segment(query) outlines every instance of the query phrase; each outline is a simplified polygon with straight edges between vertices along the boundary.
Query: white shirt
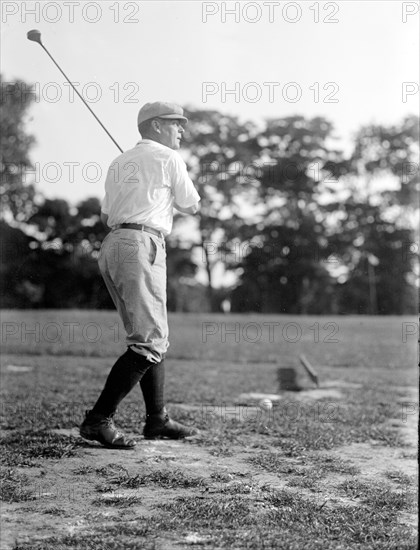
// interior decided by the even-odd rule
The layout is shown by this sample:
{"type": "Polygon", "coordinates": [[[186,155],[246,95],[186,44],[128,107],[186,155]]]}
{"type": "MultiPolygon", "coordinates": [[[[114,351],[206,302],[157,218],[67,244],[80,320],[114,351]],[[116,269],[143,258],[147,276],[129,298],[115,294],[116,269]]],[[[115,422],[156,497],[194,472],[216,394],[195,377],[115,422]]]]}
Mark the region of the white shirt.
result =
{"type": "Polygon", "coordinates": [[[194,205],[199,201],[200,197],[188,175],[186,165],[177,152],[153,140],[143,139],[133,148],[125,152],[115,159],[109,168],[105,183],[105,195],[102,205],[102,212],[108,215],[108,223],[110,227],[123,223],[136,223],[143,224],[158,230],[167,235],[171,232],[173,220],[173,208],[174,202],[183,209],[194,205]]]}

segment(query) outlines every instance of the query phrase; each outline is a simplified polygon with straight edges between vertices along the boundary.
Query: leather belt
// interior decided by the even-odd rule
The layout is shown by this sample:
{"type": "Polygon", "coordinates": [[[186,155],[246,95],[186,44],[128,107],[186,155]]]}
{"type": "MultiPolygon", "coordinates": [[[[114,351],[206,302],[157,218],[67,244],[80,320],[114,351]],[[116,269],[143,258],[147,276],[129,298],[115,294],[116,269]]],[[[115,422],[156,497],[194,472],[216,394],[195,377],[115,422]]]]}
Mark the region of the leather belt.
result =
{"type": "Polygon", "coordinates": [[[113,231],[117,229],[133,229],[147,232],[159,237],[163,239],[164,238],[162,232],[153,228],[146,226],[142,224],[130,223],[123,223],[117,225],[112,228],[112,232],[113,231]]]}

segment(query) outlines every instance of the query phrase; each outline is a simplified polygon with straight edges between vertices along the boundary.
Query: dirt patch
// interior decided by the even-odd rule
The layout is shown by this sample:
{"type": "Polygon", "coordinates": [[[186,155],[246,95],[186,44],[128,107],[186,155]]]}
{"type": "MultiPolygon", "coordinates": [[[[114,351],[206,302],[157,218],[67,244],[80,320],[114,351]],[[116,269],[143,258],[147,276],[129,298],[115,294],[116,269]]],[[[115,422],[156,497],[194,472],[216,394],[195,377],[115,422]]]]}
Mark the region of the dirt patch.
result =
{"type": "MultiPolygon", "coordinates": [[[[252,449],[234,448],[233,456],[213,456],[206,448],[186,442],[141,440],[134,451],[106,450],[94,444],[86,445],[81,458],[72,457],[62,461],[54,461],[46,468],[25,468],[20,470],[30,477],[31,483],[29,487],[33,500],[21,503],[6,503],[3,508],[3,532],[2,549],[11,549],[17,539],[22,542],[40,539],[55,535],[71,535],[90,532],[92,523],[103,522],[118,522],[123,509],[125,522],[135,521],[139,517],[153,517],[157,512],[159,505],[167,503],[181,496],[193,496],[205,498],[211,493],[235,491],[246,493],[266,488],[287,490],[318,502],[320,506],[342,504],[358,506],[357,500],[338,494],[337,486],[350,476],[332,473],[319,482],[315,488],[296,487],[290,484],[297,467],[302,467],[304,463],[300,458],[283,457],[284,472],[277,474],[263,471],[248,461],[257,452],[252,449]],[[160,487],[158,483],[132,488],[121,488],[113,482],[122,474],[129,477],[156,473],[162,470],[181,473],[186,478],[201,480],[201,485],[194,487],[160,487]]],[[[411,476],[418,472],[415,460],[402,457],[401,450],[367,443],[358,443],[335,449],[319,455],[334,459],[346,459],[359,469],[358,480],[393,483],[385,475],[391,470],[399,471],[411,476]]],[[[200,543],[200,535],[196,533],[187,533],[183,540],[177,540],[176,548],[186,548],[200,543]]],[[[415,526],[415,516],[405,512],[400,518],[407,525],[415,526]]],[[[76,436],[77,430],[55,430],[61,435],[76,436]]]]}
{"type": "MultiPolygon", "coordinates": [[[[415,443],[417,436],[417,417],[406,407],[404,416],[390,421],[391,426],[404,436],[405,447],[390,447],[373,442],[355,443],[327,451],[312,452],[310,457],[288,456],[278,447],[269,451],[263,446],[249,447],[230,445],[229,456],[217,456],[198,441],[148,441],[140,439],[136,448],[128,451],[108,450],[94,443],[79,448],[79,456],[45,461],[35,468],[16,468],[16,475],[26,476],[25,488],[27,497],[23,502],[5,502],[2,511],[2,550],[12,549],[16,542],[32,542],[50,537],[93,533],[99,524],[114,525],[123,520],[125,526],[138,523],[139,518],[153,518],[159,514],[160,507],[180,497],[208,498],[212,495],[235,494],[253,497],[257,503],[263,490],[284,490],[316,502],[319,508],[341,505],[358,507],[361,501],[359,495],[345,494],[341,488],[344,483],[375,483],[395,491],[402,490],[401,475],[411,480],[416,478],[418,470],[415,455],[415,443]],[[266,452],[275,453],[282,465],[281,470],[275,473],[265,470],[251,461],[253,457],[266,452]],[[335,471],[332,467],[328,471],[328,464],[337,464],[344,460],[349,470],[335,471]],[[328,473],[316,469],[317,460],[328,473]],[[350,466],[354,466],[355,472],[351,473],[350,466]]],[[[182,532],[175,538],[156,538],[156,549],[186,548],[206,543],[206,536],[195,532],[182,532]]],[[[341,392],[338,384],[300,393],[298,398],[314,400],[332,396],[324,391],[341,392]]],[[[399,521],[414,531],[417,521],[417,514],[404,511],[399,513],[399,521]]],[[[401,404],[414,403],[416,396],[408,387],[400,398],[401,404]]],[[[78,429],[53,431],[57,434],[78,439],[78,429]]],[[[258,414],[259,408],[250,405],[244,419],[258,414]]],[[[180,409],[188,410],[196,408],[178,405],[180,409]]],[[[270,394],[257,394],[258,399],[270,394]]]]}
{"type": "Polygon", "coordinates": [[[237,402],[240,404],[244,404],[257,402],[263,399],[269,399],[273,402],[279,402],[291,400],[309,401],[313,401],[325,399],[343,399],[345,396],[342,390],[349,389],[357,389],[363,386],[360,384],[352,383],[339,380],[330,380],[328,381],[322,381],[318,387],[303,387],[301,391],[283,391],[279,394],[251,392],[241,394],[238,398],[237,402]]]}
{"type": "Polygon", "coordinates": [[[386,446],[367,443],[353,443],[353,444],[330,450],[329,455],[333,457],[345,458],[356,464],[360,469],[360,473],[358,477],[367,481],[372,480],[377,480],[384,476],[387,472],[395,470],[410,476],[417,476],[417,465],[415,460],[403,457],[400,448],[391,448],[386,446]]]}
{"type": "Polygon", "coordinates": [[[29,372],[33,370],[33,367],[29,366],[8,365],[7,364],[6,369],[8,372],[19,373],[24,373],[29,372]]]}

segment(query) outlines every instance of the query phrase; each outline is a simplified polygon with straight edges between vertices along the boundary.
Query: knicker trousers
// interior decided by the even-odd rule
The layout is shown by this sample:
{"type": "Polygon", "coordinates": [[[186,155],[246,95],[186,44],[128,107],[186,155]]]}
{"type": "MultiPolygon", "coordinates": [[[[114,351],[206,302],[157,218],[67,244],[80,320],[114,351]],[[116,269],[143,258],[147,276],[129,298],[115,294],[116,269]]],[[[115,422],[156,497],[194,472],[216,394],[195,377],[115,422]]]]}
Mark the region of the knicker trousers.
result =
{"type": "Polygon", "coordinates": [[[144,231],[133,229],[120,228],[110,232],[103,241],[98,262],[101,274],[123,323],[127,334],[126,343],[134,351],[145,356],[149,361],[158,363],[163,359],[169,345],[168,334],[167,310],[166,305],[167,300],[166,289],[167,280],[166,273],[166,248],[164,239],[144,231]]]}

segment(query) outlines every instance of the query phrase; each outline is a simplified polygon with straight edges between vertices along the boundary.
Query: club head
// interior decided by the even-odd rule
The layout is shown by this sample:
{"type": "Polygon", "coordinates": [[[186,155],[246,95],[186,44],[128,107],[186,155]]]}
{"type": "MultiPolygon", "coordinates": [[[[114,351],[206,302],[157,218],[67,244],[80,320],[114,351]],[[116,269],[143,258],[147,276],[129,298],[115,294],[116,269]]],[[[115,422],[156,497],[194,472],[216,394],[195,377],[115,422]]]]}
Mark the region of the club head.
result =
{"type": "Polygon", "coordinates": [[[34,29],[29,31],[28,30],[27,36],[28,40],[30,40],[38,43],[41,45],[42,45],[41,38],[41,32],[38,30],[34,29]]]}

